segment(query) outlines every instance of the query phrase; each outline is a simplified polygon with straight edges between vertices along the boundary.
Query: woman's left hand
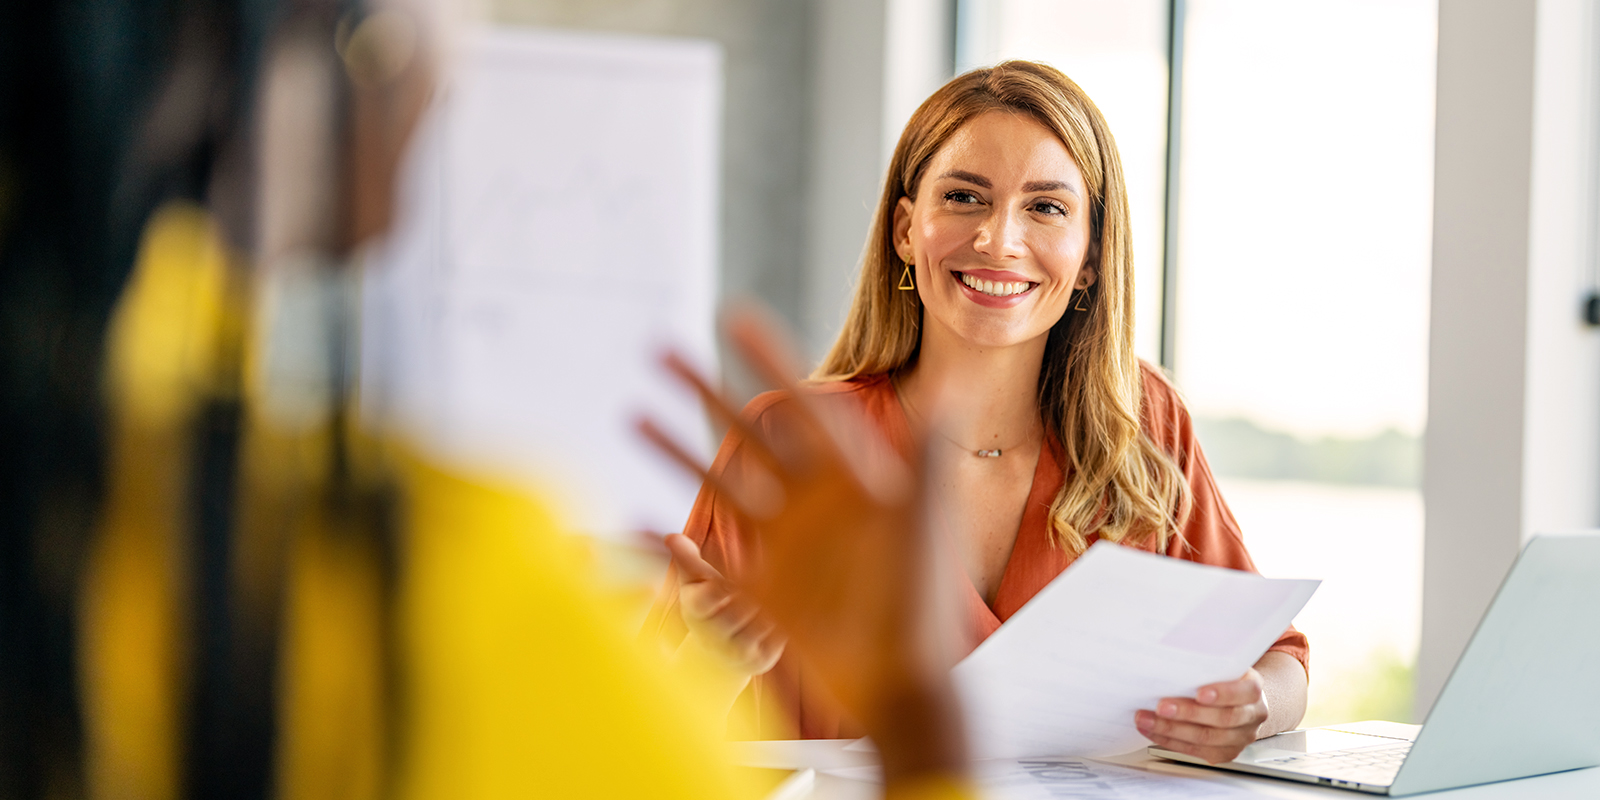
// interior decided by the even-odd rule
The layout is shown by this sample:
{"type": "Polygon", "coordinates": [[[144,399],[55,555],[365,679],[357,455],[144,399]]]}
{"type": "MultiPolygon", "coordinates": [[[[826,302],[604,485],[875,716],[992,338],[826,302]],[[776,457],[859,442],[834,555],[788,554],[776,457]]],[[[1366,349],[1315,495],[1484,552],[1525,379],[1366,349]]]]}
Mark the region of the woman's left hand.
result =
{"type": "Polygon", "coordinates": [[[1258,737],[1259,730],[1269,715],[1262,675],[1252,668],[1241,679],[1203,686],[1194,698],[1163,698],[1154,710],[1136,711],[1135,722],[1139,732],[1159,747],[1195,756],[1214,764],[1232,760],[1258,737]]]}

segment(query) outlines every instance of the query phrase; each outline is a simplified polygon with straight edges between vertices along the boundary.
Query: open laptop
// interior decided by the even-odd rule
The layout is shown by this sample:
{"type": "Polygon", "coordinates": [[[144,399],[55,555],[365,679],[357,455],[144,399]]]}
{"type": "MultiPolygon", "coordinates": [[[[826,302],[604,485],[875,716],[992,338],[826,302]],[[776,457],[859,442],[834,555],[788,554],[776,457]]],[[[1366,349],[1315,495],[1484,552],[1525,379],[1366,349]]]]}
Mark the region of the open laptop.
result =
{"type": "MultiPolygon", "coordinates": [[[[1600,560],[1600,532],[1537,535],[1527,543],[1502,584],[1422,726],[1383,722],[1367,722],[1290,732],[1258,741],[1234,760],[1214,767],[1378,794],[1406,795],[1600,765],[1600,560]]],[[[1206,764],[1198,758],[1152,746],[1150,754],[1187,763],[1206,764]]]]}

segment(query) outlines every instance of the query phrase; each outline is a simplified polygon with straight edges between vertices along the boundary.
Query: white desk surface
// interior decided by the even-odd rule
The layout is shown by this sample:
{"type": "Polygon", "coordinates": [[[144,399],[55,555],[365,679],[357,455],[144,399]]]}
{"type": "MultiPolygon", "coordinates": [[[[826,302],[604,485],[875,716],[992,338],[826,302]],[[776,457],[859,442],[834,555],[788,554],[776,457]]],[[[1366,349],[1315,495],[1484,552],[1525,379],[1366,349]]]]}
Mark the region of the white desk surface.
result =
{"type": "MultiPolygon", "coordinates": [[[[825,774],[824,769],[871,765],[877,760],[872,754],[842,749],[850,740],[735,742],[735,759],[746,766],[785,769],[814,768],[819,772],[811,800],[865,800],[880,796],[881,786],[825,774]]],[[[1099,760],[1158,773],[1227,783],[1266,798],[1284,798],[1288,800],[1356,800],[1380,796],[1267,778],[1230,773],[1156,759],[1141,752],[1099,760]]],[[[1600,767],[1426,794],[1416,796],[1442,800],[1600,800],[1600,767]]]]}

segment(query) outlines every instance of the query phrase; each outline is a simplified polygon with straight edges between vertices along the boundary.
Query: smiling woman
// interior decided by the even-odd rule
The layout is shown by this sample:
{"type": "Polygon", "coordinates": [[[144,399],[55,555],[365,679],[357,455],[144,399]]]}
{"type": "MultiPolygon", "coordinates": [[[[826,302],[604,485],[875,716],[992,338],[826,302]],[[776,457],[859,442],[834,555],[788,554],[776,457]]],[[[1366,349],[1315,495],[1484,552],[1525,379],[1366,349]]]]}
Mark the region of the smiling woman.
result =
{"type": "MultiPolygon", "coordinates": [[[[1126,193],[1116,147],[1100,112],[1077,85],[1050,67],[1030,62],[1008,62],[959,76],[934,94],[913,115],[894,152],[848,321],[803,398],[769,392],[745,408],[746,427],[780,441],[797,407],[810,403],[852,405],[874,423],[876,437],[907,459],[924,443],[936,502],[930,512],[966,575],[951,587],[967,618],[960,654],[971,651],[1098,539],[1234,569],[1254,570],[1237,525],[1217,491],[1185,408],[1163,375],[1134,357],[1133,279],[1126,193]]],[[[782,633],[726,588],[719,574],[748,574],[758,554],[747,537],[749,523],[715,487],[727,475],[743,483],[766,468],[736,427],[725,441],[684,531],[693,548],[679,541],[667,591],[647,621],[647,631],[682,659],[720,663],[727,669],[730,698],[757,676],[754,694],[776,699],[804,737],[833,737],[855,730],[784,649],[782,633]]],[[[1304,709],[1308,648],[1304,637],[1291,628],[1246,676],[1203,688],[1193,698],[1168,698],[1130,720],[1154,742],[1215,761],[1228,760],[1253,739],[1295,727],[1304,709]]]]}
{"type": "Polygon", "coordinates": [[[1064,316],[1070,293],[1087,289],[1095,280],[1095,266],[1084,263],[1091,235],[1080,170],[1052,131],[1028,117],[990,110],[956,131],[925,168],[935,177],[924,180],[916,197],[900,197],[895,207],[893,225],[897,255],[908,264],[917,264],[925,313],[924,347],[929,336],[952,336],[1000,348],[1033,340],[1042,349],[1045,333],[1064,316]],[[1022,313],[993,314],[988,309],[1016,309],[1022,313]]]}

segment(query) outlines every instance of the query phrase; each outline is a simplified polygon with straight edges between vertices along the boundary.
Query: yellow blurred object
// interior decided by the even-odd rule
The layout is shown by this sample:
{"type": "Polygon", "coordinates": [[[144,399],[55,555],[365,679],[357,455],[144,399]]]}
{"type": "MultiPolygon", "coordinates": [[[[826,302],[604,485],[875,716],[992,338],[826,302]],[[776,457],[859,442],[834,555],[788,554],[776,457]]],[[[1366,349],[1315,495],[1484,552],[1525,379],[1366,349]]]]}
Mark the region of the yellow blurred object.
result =
{"type": "Polygon", "coordinates": [[[172,203],[157,212],[148,223],[136,263],[113,315],[108,333],[106,367],[109,393],[117,423],[122,429],[171,432],[185,423],[216,373],[229,281],[227,253],[206,211],[190,203],[172,203]]]}
{"type": "Polygon", "coordinates": [[[106,369],[110,409],[110,457],[108,489],[97,536],[88,553],[79,625],[88,784],[91,797],[165,800],[179,795],[183,692],[186,686],[185,603],[184,545],[190,519],[188,487],[192,416],[217,365],[218,333],[228,302],[228,257],[206,213],[195,205],[175,204],[160,210],[148,224],[136,264],[109,326],[106,369]]]}
{"type": "Polygon", "coordinates": [[[668,679],[658,660],[637,643],[624,604],[596,590],[584,565],[583,547],[564,534],[546,511],[511,488],[454,476],[411,459],[406,470],[408,537],[400,600],[407,721],[398,794],[406,800],[441,798],[559,797],[566,798],[713,798],[751,796],[729,765],[709,704],[668,679]]]}
{"type": "MultiPolygon", "coordinates": [[[[281,730],[278,776],[281,797],[296,800],[375,800],[383,795],[385,762],[385,699],[387,671],[383,663],[383,618],[380,561],[371,538],[332,528],[341,520],[329,513],[313,511],[294,534],[289,553],[283,629],[279,715],[281,730]]],[[[347,524],[361,525],[363,521],[346,519],[347,524]]]]}

